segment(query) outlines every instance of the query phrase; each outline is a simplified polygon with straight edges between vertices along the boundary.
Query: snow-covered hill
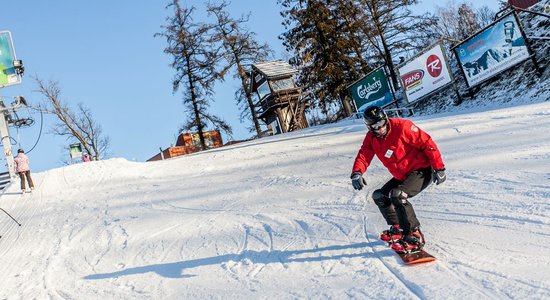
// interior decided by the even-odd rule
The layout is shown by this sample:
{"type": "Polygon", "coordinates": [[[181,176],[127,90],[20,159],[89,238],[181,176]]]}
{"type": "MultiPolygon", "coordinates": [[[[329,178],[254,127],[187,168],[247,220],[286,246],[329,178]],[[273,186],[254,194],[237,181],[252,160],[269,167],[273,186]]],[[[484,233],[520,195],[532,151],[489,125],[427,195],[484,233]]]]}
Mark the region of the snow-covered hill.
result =
{"type": "Polygon", "coordinates": [[[293,299],[300,298],[325,299],[550,299],[550,152],[550,101],[540,103],[464,114],[452,114],[412,118],[416,123],[432,135],[441,148],[448,171],[448,179],[443,185],[430,187],[412,200],[427,238],[426,249],[440,259],[436,262],[412,267],[405,266],[376,236],[386,225],[369,195],[390,177],[378,162],[366,173],[367,189],[357,193],[351,187],[349,177],[351,166],[366,129],[360,120],[353,120],[258,140],[160,162],[138,163],[118,159],[74,165],[33,175],[38,189],[32,194],[21,195],[15,183],[0,198],[0,206],[22,223],[21,228],[0,211],[0,299],[293,299]]]}

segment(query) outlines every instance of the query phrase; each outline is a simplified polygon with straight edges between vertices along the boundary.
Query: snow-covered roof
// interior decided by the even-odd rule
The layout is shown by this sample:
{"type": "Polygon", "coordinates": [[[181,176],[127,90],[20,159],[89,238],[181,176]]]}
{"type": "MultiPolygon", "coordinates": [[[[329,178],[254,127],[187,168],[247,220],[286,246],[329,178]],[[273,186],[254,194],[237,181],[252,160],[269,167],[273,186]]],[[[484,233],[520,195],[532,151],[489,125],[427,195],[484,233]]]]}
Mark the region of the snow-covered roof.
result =
{"type": "Polygon", "coordinates": [[[271,61],[258,63],[252,65],[255,70],[259,71],[262,75],[268,79],[274,79],[278,78],[291,76],[297,73],[298,71],[292,67],[289,63],[282,61],[271,61]]]}

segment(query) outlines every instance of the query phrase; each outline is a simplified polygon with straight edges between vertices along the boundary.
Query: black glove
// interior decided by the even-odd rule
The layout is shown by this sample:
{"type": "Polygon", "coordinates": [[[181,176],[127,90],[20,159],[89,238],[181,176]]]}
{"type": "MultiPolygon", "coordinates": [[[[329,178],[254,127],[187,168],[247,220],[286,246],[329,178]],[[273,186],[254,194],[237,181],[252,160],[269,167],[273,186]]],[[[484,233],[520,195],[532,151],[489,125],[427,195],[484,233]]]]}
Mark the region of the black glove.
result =
{"type": "Polygon", "coordinates": [[[365,180],[362,176],[361,172],[353,172],[351,175],[352,184],[355,190],[361,190],[364,186],[368,185],[367,184],[365,180]]]}
{"type": "Polygon", "coordinates": [[[433,171],[432,180],[432,182],[438,185],[442,183],[446,180],[445,168],[441,168],[443,169],[435,170],[433,171]]]}

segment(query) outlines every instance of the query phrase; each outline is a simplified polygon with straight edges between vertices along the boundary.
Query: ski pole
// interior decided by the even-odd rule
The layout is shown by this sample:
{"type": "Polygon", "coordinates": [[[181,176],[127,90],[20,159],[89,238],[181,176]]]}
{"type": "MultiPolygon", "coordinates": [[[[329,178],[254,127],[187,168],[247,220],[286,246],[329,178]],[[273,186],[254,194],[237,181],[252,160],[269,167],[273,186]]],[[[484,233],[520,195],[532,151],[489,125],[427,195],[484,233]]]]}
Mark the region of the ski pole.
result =
{"type": "Polygon", "coordinates": [[[0,210],[1,210],[6,214],[16,223],[20,226],[21,226],[21,224],[7,212],[2,208],[0,208],[0,210]]]}

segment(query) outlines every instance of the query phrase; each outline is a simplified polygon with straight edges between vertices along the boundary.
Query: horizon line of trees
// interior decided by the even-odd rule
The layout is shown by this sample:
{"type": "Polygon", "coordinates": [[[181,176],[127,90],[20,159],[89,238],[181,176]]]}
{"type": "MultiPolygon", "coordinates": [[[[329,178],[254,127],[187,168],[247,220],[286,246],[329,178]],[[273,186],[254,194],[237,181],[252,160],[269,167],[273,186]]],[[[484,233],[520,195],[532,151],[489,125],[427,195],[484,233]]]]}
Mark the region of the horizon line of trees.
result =
{"type": "Polygon", "coordinates": [[[253,63],[271,58],[273,52],[267,43],[262,44],[256,40],[256,34],[244,26],[249,19],[249,15],[233,18],[228,12],[229,2],[223,0],[216,4],[211,1],[207,2],[206,9],[207,15],[214,19],[210,22],[194,22],[193,17],[195,6],[182,7],[179,0],[173,0],[166,7],[173,10],[173,16],[167,18],[167,24],[162,26],[164,31],[154,35],[165,38],[168,45],[163,51],[173,58],[171,65],[175,72],[172,84],[174,93],[181,91],[185,108],[188,115],[180,131],[187,131],[196,130],[199,136],[201,146],[203,150],[207,149],[204,137],[204,132],[210,125],[224,132],[228,135],[232,136],[232,127],[220,117],[208,112],[208,108],[213,100],[214,92],[213,87],[216,82],[225,80],[226,76],[232,72],[232,76],[240,81],[240,87],[235,93],[236,103],[241,110],[241,122],[247,118],[251,120],[252,125],[249,129],[259,135],[262,131],[260,121],[257,117],[253,96],[249,88],[251,82],[246,68],[253,63]]]}
{"type": "MultiPolygon", "coordinates": [[[[400,85],[395,67],[439,39],[450,41],[461,41],[492,22],[495,13],[486,6],[476,9],[468,2],[449,1],[444,7],[437,7],[434,13],[414,14],[411,10],[412,6],[419,4],[419,0],[351,0],[345,1],[323,0],[277,0],[283,7],[282,14],[286,31],[281,35],[286,50],[293,55],[292,64],[299,69],[298,82],[310,96],[310,108],[318,109],[320,115],[314,116],[314,123],[326,123],[350,116],[354,111],[351,98],[347,89],[348,85],[382,65],[386,65],[389,71],[389,80],[395,89],[400,85]]],[[[500,7],[506,7],[506,1],[500,1],[500,7]]]]}
{"type": "MultiPolygon", "coordinates": [[[[285,29],[279,36],[290,58],[289,63],[299,70],[296,81],[309,105],[310,123],[318,124],[336,121],[352,114],[354,110],[347,86],[381,65],[388,65],[390,81],[395,88],[400,84],[394,66],[398,64],[440,38],[459,41],[464,39],[492,22],[495,13],[486,6],[476,9],[468,2],[451,0],[443,7],[437,7],[434,14],[413,14],[410,8],[419,0],[277,0],[285,29]]],[[[251,13],[235,18],[228,13],[230,2],[223,0],[207,2],[205,13],[211,19],[207,22],[194,22],[195,6],[182,7],[179,0],[170,0],[165,9],[171,9],[173,13],[161,27],[163,31],[154,35],[166,39],[167,45],[163,52],[172,56],[171,66],[176,71],[172,81],[173,93],[180,91],[187,116],[179,131],[196,131],[199,136],[201,149],[207,149],[204,133],[211,127],[218,129],[232,137],[232,128],[222,117],[211,114],[208,109],[215,96],[214,85],[230,76],[241,83],[234,93],[236,104],[241,112],[241,123],[246,123],[247,129],[258,137],[262,134],[261,121],[257,117],[255,103],[258,99],[250,91],[250,65],[273,59],[273,51],[268,44],[259,42],[255,33],[246,27],[251,13]]],[[[45,82],[35,77],[39,92],[45,97],[43,104],[45,112],[55,115],[59,121],[50,128],[52,133],[80,143],[93,159],[98,160],[107,156],[110,141],[88,108],[80,103],[75,110],[60,99],[61,89],[59,83],[54,81],[45,82]]],[[[500,0],[500,7],[506,7],[506,1],[500,0]]]]}
{"type": "MultiPolygon", "coordinates": [[[[390,81],[394,87],[400,86],[395,66],[440,38],[451,40],[462,40],[490,23],[495,13],[486,6],[476,9],[470,3],[451,0],[443,7],[438,7],[434,13],[414,14],[410,7],[419,4],[419,0],[276,0],[282,9],[280,13],[285,30],[279,37],[290,57],[289,63],[298,69],[297,83],[309,103],[309,111],[313,123],[333,122],[351,115],[355,111],[347,89],[348,85],[381,65],[388,65],[390,81]]],[[[196,130],[201,138],[201,146],[206,149],[202,133],[211,125],[231,136],[233,128],[220,117],[208,113],[208,108],[215,96],[214,83],[225,80],[229,73],[241,83],[235,94],[236,103],[241,111],[241,123],[249,121],[248,130],[259,136],[262,131],[260,121],[256,116],[255,96],[251,94],[248,69],[251,64],[273,58],[273,52],[267,43],[259,43],[255,33],[246,27],[250,15],[234,18],[228,13],[229,1],[206,2],[206,12],[211,21],[194,22],[195,6],[182,7],[179,0],[172,0],[166,7],[173,10],[173,16],[167,18],[167,24],[161,27],[165,30],[154,35],[164,37],[168,44],[164,51],[173,57],[172,66],[176,72],[173,81],[173,93],[181,91],[188,118],[179,130],[196,130]]],[[[506,1],[501,0],[500,5],[505,7],[506,1]]]]}

